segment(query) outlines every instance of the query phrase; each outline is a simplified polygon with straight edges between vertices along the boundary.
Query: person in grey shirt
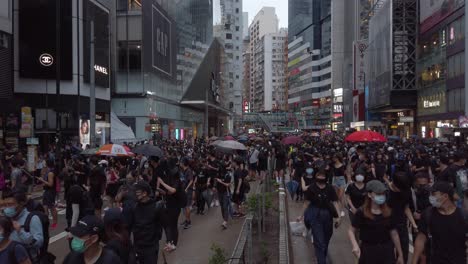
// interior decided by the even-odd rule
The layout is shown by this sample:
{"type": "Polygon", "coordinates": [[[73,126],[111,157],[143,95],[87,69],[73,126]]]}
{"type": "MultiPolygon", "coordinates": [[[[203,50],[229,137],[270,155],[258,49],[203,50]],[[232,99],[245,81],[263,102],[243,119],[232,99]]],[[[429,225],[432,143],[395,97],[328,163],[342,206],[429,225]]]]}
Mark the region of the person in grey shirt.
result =
{"type": "Polygon", "coordinates": [[[5,191],[2,195],[3,201],[3,206],[2,210],[4,215],[12,220],[14,229],[10,236],[10,240],[24,244],[33,262],[37,259],[44,242],[44,234],[40,218],[36,215],[32,216],[29,227],[29,232],[26,232],[24,225],[30,213],[26,208],[27,200],[26,192],[5,191]]]}

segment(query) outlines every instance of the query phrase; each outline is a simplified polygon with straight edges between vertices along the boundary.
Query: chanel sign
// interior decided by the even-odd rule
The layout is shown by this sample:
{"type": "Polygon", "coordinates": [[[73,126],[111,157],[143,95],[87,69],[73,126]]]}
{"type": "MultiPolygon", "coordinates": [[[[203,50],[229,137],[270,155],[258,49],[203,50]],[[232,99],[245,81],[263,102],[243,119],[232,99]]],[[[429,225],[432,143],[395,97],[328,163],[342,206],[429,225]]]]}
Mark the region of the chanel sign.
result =
{"type": "Polygon", "coordinates": [[[52,65],[54,60],[53,59],[52,55],[45,53],[40,55],[39,60],[40,64],[46,67],[48,67],[52,65]]]}

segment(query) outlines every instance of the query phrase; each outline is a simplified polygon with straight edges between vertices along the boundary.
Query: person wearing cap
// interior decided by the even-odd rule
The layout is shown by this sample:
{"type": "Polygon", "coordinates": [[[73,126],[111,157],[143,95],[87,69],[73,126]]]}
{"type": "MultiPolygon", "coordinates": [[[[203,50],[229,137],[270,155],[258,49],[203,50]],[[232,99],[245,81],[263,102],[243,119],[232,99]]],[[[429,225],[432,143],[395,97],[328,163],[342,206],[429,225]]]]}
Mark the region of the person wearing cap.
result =
{"type": "Polygon", "coordinates": [[[419,228],[419,232],[416,238],[412,264],[418,264],[425,247],[429,243],[430,246],[426,248],[426,256],[431,264],[466,264],[466,250],[465,241],[468,228],[467,224],[464,219],[461,209],[456,206],[454,202],[454,196],[455,192],[450,183],[441,181],[434,184],[431,189],[431,193],[429,200],[432,206],[423,213],[419,228]]]}
{"type": "Polygon", "coordinates": [[[324,171],[319,171],[310,185],[306,185],[306,181],[302,177],[301,186],[309,203],[304,213],[304,224],[309,227],[310,227],[314,241],[315,254],[317,259],[318,264],[323,264],[327,263],[328,246],[333,233],[333,224],[335,221],[335,229],[340,225],[340,218],[338,214],[340,211],[338,203],[338,198],[335,189],[329,184],[324,171]]]}
{"type": "MultiPolygon", "coordinates": [[[[104,231],[103,241],[106,245],[105,248],[112,250],[122,261],[124,263],[129,263],[130,255],[131,242],[129,233],[124,223],[122,212],[121,208],[111,208],[105,211],[103,221],[105,226],[104,231]]],[[[134,260],[134,253],[131,260],[134,260]]]]}
{"type": "Polygon", "coordinates": [[[111,250],[105,248],[100,244],[103,233],[103,225],[100,219],[93,215],[89,216],[86,216],[78,222],[75,226],[70,229],[70,233],[72,237],[71,242],[71,247],[72,251],[67,255],[63,263],[66,264],[119,264],[123,263],[117,255],[111,250]]]}
{"type": "Polygon", "coordinates": [[[388,264],[404,264],[403,254],[398,233],[392,221],[392,211],[386,202],[386,194],[387,188],[383,183],[377,180],[371,180],[366,185],[367,196],[362,207],[358,209],[351,224],[352,224],[348,231],[348,236],[352,245],[352,252],[359,260],[359,264],[373,264],[377,263],[388,264]],[[359,239],[361,242],[360,247],[355,235],[359,232],[359,239]],[[397,253],[397,258],[395,258],[395,248],[397,253]]]}
{"type": "Polygon", "coordinates": [[[159,242],[162,236],[161,213],[161,208],[157,204],[156,200],[151,198],[152,191],[150,185],[143,181],[141,181],[134,185],[137,200],[137,204],[131,208],[123,208],[123,214],[128,223],[127,222],[128,229],[133,236],[134,245],[137,261],[140,263],[157,263],[159,247],[159,242]]]}

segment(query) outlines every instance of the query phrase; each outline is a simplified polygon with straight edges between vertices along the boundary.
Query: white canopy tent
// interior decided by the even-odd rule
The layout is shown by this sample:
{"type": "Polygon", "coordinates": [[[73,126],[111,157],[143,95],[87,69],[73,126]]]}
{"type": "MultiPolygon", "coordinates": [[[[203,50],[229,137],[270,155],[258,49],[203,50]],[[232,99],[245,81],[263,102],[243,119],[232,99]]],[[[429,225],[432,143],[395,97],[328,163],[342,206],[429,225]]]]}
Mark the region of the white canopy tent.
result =
{"type": "Polygon", "coordinates": [[[122,122],[117,116],[114,112],[111,112],[111,142],[116,143],[130,142],[134,142],[138,141],[136,138],[134,133],[131,128],[122,122]]]}

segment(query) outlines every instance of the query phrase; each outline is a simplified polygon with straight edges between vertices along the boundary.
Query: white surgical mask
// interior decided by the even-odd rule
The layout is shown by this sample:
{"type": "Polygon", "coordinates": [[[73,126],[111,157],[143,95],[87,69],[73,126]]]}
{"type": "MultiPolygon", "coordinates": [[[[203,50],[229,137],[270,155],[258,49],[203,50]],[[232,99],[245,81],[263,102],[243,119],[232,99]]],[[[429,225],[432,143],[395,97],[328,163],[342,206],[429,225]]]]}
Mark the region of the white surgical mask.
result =
{"type": "Polygon", "coordinates": [[[364,176],[362,175],[357,175],[356,177],[356,181],[359,182],[363,182],[364,180],[364,176]]]}

